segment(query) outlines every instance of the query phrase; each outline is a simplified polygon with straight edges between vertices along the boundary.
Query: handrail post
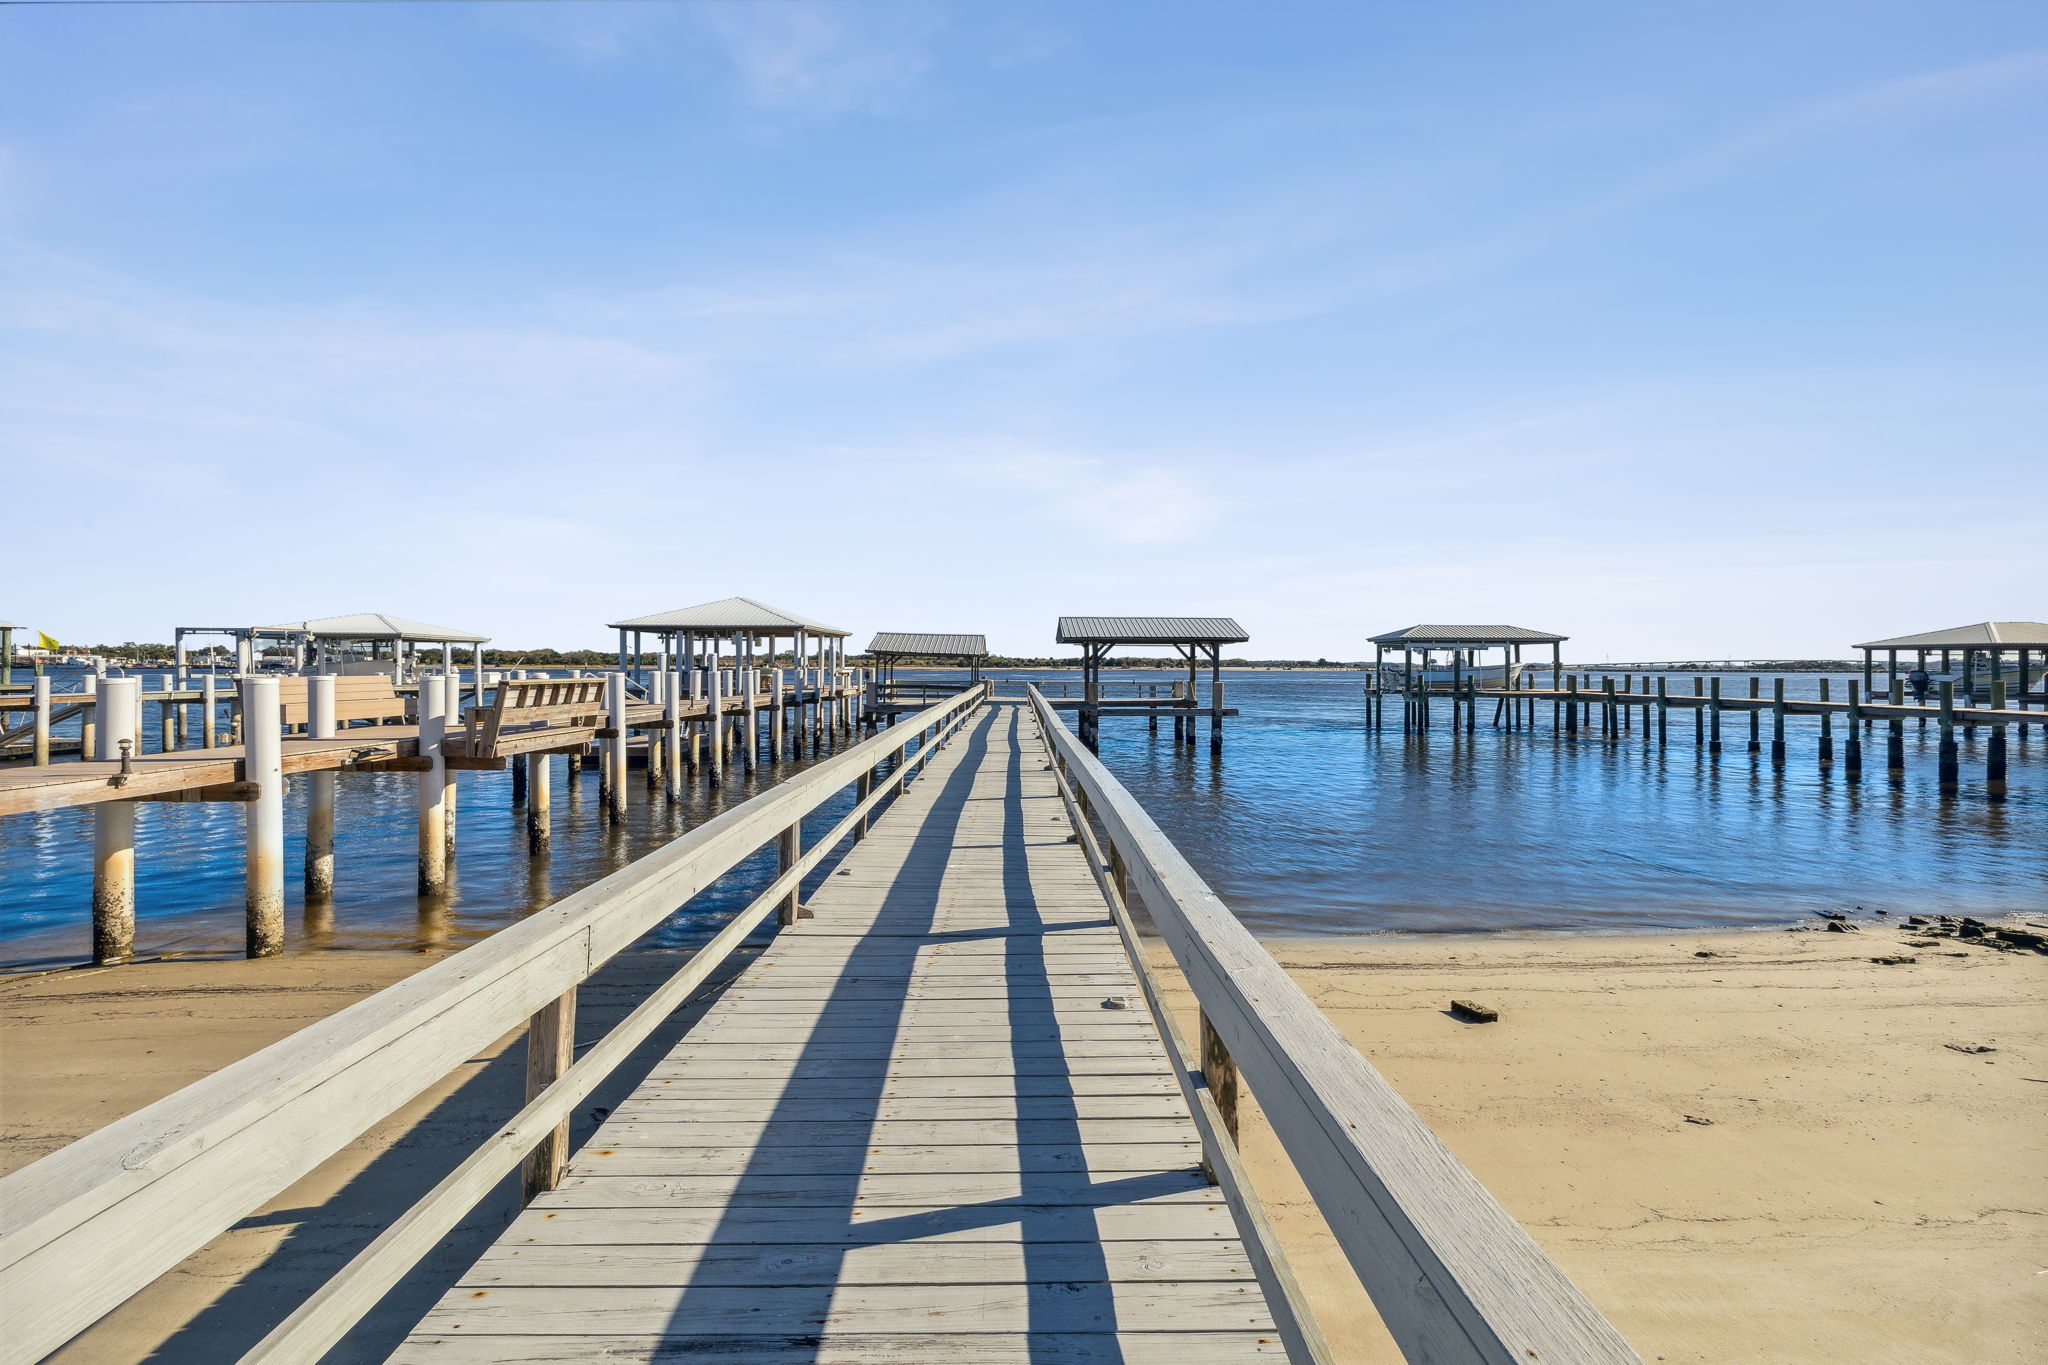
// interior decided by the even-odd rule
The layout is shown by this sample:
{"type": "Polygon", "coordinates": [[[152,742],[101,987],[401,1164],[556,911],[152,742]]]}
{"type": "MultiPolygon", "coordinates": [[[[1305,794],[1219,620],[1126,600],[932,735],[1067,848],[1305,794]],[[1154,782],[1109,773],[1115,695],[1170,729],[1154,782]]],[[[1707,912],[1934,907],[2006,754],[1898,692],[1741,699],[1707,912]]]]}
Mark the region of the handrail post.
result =
{"type": "MultiPolygon", "coordinates": [[[[545,1005],[529,1019],[526,1042],[525,1099],[529,1104],[573,1064],[577,988],[572,986],[561,996],[545,1005]]],[[[529,1203],[538,1195],[558,1187],[567,1163],[570,1119],[566,1116],[529,1151],[522,1164],[521,1205],[529,1203]]]]}
{"type": "Polygon", "coordinates": [[[1206,1011],[1200,1011],[1200,1036],[1201,1068],[1205,1084],[1214,1099],[1232,1144],[1237,1143],[1239,1130],[1238,1115],[1239,1079],[1237,1067],[1206,1011]]]}
{"type": "MultiPolygon", "coordinates": [[[[863,802],[872,794],[874,782],[874,770],[870,768],[861,773],[857,781],[856,803],[863,802]]],[[[864,813],[859,819],[855,827],[853,835],[855,842],[862,841],[869,831],[871,820],[871,813],[864,813]]]]}
{"type": "MultiPolygon", "coordinates": [[[[801,822],[784,829],[778,837],[778,874],[785,874],[796,865],[801,853],[801,822]]],[[[778,904],[778,923],[784,927],[795,925],[801,916],[800,883],[792,883],[787,893],[778,904]]]]}

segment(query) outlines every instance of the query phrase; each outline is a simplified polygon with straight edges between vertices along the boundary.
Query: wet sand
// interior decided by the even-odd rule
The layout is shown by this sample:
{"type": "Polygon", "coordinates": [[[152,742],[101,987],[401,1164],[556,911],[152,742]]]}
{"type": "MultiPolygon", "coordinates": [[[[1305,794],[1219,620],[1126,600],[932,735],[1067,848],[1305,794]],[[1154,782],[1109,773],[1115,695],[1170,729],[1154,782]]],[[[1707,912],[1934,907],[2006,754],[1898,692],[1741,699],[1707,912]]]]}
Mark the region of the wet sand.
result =
{"type": "MultiPolygon", "coordinates": [[[[2041,1188],[2048,1102],[2048,957],[1957,945],[1902,949],[1900,932],[1867,924],[1861,932],[1277,941],[1276,956],[1651,1362],[1971,1362],[2033,1361],[2047,1332],[2048,1203],[2041,1188]],[[1461,1024],[1443,1012],[1454,995],[1499,1008],[1497,1024],[1461,1024]],[[1878,966],[1869,957],[1916,954],[1913,965],[1878,966]],[[1944,1044],[1996,1047],[1966,1055],[1944,1044]]],[[[185,960],[0,981],[0,1086],[7,1121],[0,1168],[13,1169],[436,959],[434,954],[324,953],[259,962],[185,960]]],[[[517,1105],[519,1050],[508,1037],[61,1352],[62,1360],[232,1359],[517,1105]]],[[[1246,1151],[1342,1361],[1398,1359],[1250,1106],[1246,1151]]],[[[511,1213],[503,1199],[485,1205],[337,1358],[377,1360],[511,1213]]],[[[626,957],[587,989],[589,1039],[680,959],[661,952],[626,957]]]]}

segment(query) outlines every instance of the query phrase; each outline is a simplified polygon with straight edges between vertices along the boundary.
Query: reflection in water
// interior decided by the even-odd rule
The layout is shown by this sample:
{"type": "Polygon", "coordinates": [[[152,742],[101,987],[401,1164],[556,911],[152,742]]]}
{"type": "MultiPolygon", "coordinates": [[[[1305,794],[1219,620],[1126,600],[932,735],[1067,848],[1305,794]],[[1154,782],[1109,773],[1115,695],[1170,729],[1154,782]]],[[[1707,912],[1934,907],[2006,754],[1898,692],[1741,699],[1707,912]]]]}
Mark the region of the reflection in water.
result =
{"type": "MultiPolygon", "coordinates": [[[[1867,733],[1864,778],[1855,784],[1817,762],[1818,726],[1809,718],[1788,722],[1788,763],[1780,770],[1746,749],[1746,724],[1732,716],[1718,760],[1694,747],[1692,726],[1677,716],[1664,749],[1641,724],[1606,742],[1595,725],[1570,741],[1552,731],[1546,706],[1535,729],[1450,731],[1445,707],[1429,733],[1402,733],[1394,703],[1386,730],[1365,729],[1361,674],[1231,673],[1231,703],[1239,708],[1220,760],[1133,720],[1105,720],[1101,753],[1198,869],[1253,927],[1273,933],[1574,928],[1621,929],[1761,925],[1840,905],[1985,913],[2048,908],[2048,861],[2040,857],[2048,809],[2048,734],[2010,732],[2010,797],[1996,804],[1981,790],[1988,730],[1962,736],[1962,790],[1946,799],[1935,790],[1936,729],[1907,726],[1905,785],[1885,781],[1882,726],[1867,733]]],[[[462,772],[456,882],[446,902],[427,906],[414,895],[414,782],[408,774],[345,774],[338,778],[335,897],[328,907],[297,907],[305,780],[292,779],[286,816],[293,949],[462,946],[590,883],[807,765],[784,760],[665,804],[635,781],[627,822],[610,827],[599,818],[595,772],[556,770],[551,858],[530,860],[507,772],[462,772]]],[[[241,950],[242,812],[236,805],[141,803],[136,816],[141,950],[241,950]]],[[[78,959],[87,949],[92,814],[74,810],[0,819],[0,956],[11,964],[78,959]]],[[[766,850],[679,912],[656,935],[668,947],[695,943],[772,878],[774,852],[766,850]]],[[[1788,696],[1818,695],[1811,676],[1788,680],[1788,696]]],[[[852,803],[848,792],[809,827],[815,831],[852,803]]]]}

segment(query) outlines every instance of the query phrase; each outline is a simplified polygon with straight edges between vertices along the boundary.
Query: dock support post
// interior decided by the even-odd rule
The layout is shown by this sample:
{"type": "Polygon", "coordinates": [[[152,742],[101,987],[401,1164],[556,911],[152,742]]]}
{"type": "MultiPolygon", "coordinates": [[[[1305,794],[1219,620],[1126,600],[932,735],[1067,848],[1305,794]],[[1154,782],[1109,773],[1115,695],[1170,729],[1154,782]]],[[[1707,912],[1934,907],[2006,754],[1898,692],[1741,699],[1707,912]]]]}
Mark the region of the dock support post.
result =
{"type": "Polygon", "coordinates": [[[1602,739],[1618,743],[1620,735],[1619,722],[1619,711],[1613,677],[1607,676],[1602,678],[1602,739]]]}
{"type": "Polygon", "coordinates": [[[551,828],[550,753],[538,752],[521,756],[520,761],[528,774],[526,814],[526,831],[529,856],[544,857],[550,852],[551,828]]]}
{"type": "Polygon", "coordinates": [[[445,807],[447,780],[442,747],[445,734],[448,679],[439,674],[420,677],[418,687],[418,755],[429,760],[430,767],[417,775],[417,888],[420,896],[437,898],[445,895],[448,888],[445,807]]]}
{"type": "Polygon", "coordinates": [[[1887,777],[1895,785],[1903,785],[1904,775],[1903,718],[1895,714],[1889,720],[1887,739],[1887,777]]]}
{"type": "MultiPolygon", "coordinates": [[[[530,1018],[527,1033],[525,1080],[525,1097],[530,1102],[569,1069],[574,1059],[576,988],[572,988],[543,1007],[530,1018]]],[[[521,1198],[522,1207],[540,1194],[557,1188],[565,1170],[570,1121],[566,1115],[527,1155],[522,1163],[521,1198]]]]}
{"type": "Polygon", "coordinates": [[[1565,710],[1565,732],[1568,738],[1575,738],[1578,730],[1579,692],[1579,678],[1575,675],[1568,675],[1566,679],[1567,700],[1565,710]]]}
{"type": "Polygon", "coordinates": [[[1782,768],[1786,762],[1784,678],[1775,678],[1774,683],[1772,710],[1772,736],[1770,760],[1772,766],[1782,768]]]}
{"type": "Polygon", "coordinates": [[[1717,675],[1709,680],[1708,721],[1709,734],[1708,751],[1711,756],[1718,757],[1722,752],[1721,678],[1717,675]]]}
{"type": "MultiPolygon", "coordinates": [[[[665,752],[664,745],[666,732],[662,730],[647,731],[646,773],[645,784],[650,793],[659,793],[664,787],[665,752]]],[[[664,719],[666,719],[666,675],[658,670],[648,674],[644,681],[649,690],[648,701],[664,705],[664,719]]]]}
{"type": "Polygon", "coordinates": [[[775,761],[783,761],[786,756],[786,714],[785,671],[778,668],[770,671],[770,685],[773,696],[770,704],[769,737],[770,749],[775,761]]]}
{"type": "Polygon", "coordinates": [[[283,810],[285,785],[282,769],[282,717],[277,678],[245,678],[240,687],[244,737],[244,779],[257,785],[256,798],[245,805],[246,869],[246,953],[251,959],[281,954],[284,936],[284,859],[283,810]]]}
{"type": "MultiPolygon", "coordinates": [[[[1748,752],[1755,754],[1761,752],[1761,710],[1753,705],[1748,712],[1749,733],[1748,752]]],[[[1749,687],[1749,698],[1753,701],[1760,701],[1760,679],[1753,675],[1748,679],[1749,687]]]]}
{"type": "Polygon", "coordinates": [[[48,764],[51,760],[51,716],[53,708],[51,680],[47,675],[39,673],[32,680],[33,726],[32,763],[39,766],[48,764]]]}
{"type": "MultiPolygon", "coordinates": [[[[869,768],[861,773],[857,781],[857,804],[867,799],[873,791],[874,779],[873,769],[869,768]]],[[[853,842],[858,842],[865,838],[869,830],[871,819],[871,815],[863,814],[857,822],[853,834],[853,842]]]]}
{"type": "Polygon", "coordinates": [[[668,728],[661,733],[660,741],[664,755],[665,796],[672,800],[681,798],[683,788],[682,727],[681,710],[681,673],[670,671],[664,674],[664,717],[668,728]]]}
{"type": "MultiPolygon", "coordinates": [[[[94,876],[92,898],[93,961],[102,966],[128,961],[133,956],[135,904],[134,893],[134,845],[135,805],[129,800],[99,802],[94,809],[94,876]]],[[[141,683],[139,679],[108,679],[98,691],[99,724],[91,757],[102,762],[120,761],[134,752],[141,683]]]]}
{"type": "Polygon", "coordinates": [[[1849,781],[1860,779],[1862,764],[1862,730],[1860,710],[1859,684],[1854,678],[1847,682],[1847,702],[1845,714],[1844,775],[1849,781]]]}
{"type": "MultiPolygon", "coordinates": [[[[334,847],[336,772],[330,769],[309,772],[304,873],[304,894],[308,903],[324,902],[332,897],[335,877],[334,847]]],[[[334,738],[337,732],[335,675],[308,676],[308,735],[313,738],[334,738]]]]}
{"type": "Polygon", "coordinates": [[[82,694],[86,703],[81,711],[80,752],[81,760],[89,755],[97,756],[101,750],[97,740],[98,703],[97,698],[100,680],[96,672],[88,671],[81,680],[82,694]]]}
{"type": "Polygon", "coordinates": [[[1959,784],[1958,756],[1955,733],[1954,710],[1954,681],[1945,678],[1940,685],[1939,743],[1938,754],[1938,784],[1942,795],[1955,794],[1959,784]]]}
{"type": "Polygon", "coordinates": [[[159,752],[166,753],[175,751],[174,726],[173,718],[174,708],[170,698],[174,690],[172,677],[168,673],[162,677],[163,684],[157,701],[159,752]]]}
{"type": "MultiPolygon", "coordinates": [[[[1993,800],[2003,800],[2007,792],[2007,726],[2001,722],[1992,726],[1987,748],[1986,783],[1987,796],[1993,800]]],[[[2005,711],[2006,684],[2003,678],[1994,674],[1990,687],[1991,692],[1990,705],[1994,711],[2005,711]]]]}
{"type": "Polygon", "coordinates": [[[217,718],[218,702],[216,673],[209,671],[201,681],[202,701],[201,733],[203,749],[217,748],[217,718]]]}
{"type": "Polygon", "coordinates": [[[709,784],[715,786],[722,784],[724,705],[722,684],[723,676],[715,652],[710,659],[710,666],[706,671],[706,692],[708,708],[704,729],[708,742],[707,769],[709,784]]]}
{"type": "Polygon", "coordinates": [[[627,709],[626,674],[622,672],[608,676],[606,683],[607,722],[613,737],[606,741],[604,771],[607,784],[604,818],[611,823],[624,823],[628,802],[627,727],[627,709]]]}
{"type": "MultiPolygon", "coordinates": [[[[1834,757],[1833,718],[1830,712],[1823,710],[1820,719],[1820,730],[1818,762],[1824,768],[1832,765],[1834,757]]],[[[1824,704],[1830,700],[1830,680],[1824,677],[1819,680],[1820,699],[1824,704]]]]}
{"type": "Polygon", "coordinates": [[[1223,746],[1225,687],[1220,672],[1220,646],[1211,646],[1211,698],[1210,747],[1212,753],[1220,753],[1223,746]]]}
{"type": "Polygon", "coordinates": [[[1237,1143],[1239,1128],[1238,1117],[1239,1079],[1235,1063],[1208,1016],[1204,1011],[1200,1019],[1200,1064],[1205,1084],[1216,1104],[1232,1143],[1237,1143]]]}
{"type": "Polygon", "coordinates": [[[1659,749],[1666,747],[1668,737],[1668,713],[1669,709],[1667,679],[1661,675],[1656,679],[1656,744],[1659,749]]]}
{"type": "Polygon", "coordinates": [[[515,809],[523,805],[528,798],[529,778],[529,766],[525,760],[527,755],[515,756],[510,764],[511,784],[511,803],[515,809]]]}
{"type": "Polygon", "coordinates": [[[752,771],[758,760],[760,735],[757,694],[759,673],[748,662],[749,666],[740,669],[737,674],[742,692],[743,722],[742,726],[745,748],[743,770],[752,771]]]}

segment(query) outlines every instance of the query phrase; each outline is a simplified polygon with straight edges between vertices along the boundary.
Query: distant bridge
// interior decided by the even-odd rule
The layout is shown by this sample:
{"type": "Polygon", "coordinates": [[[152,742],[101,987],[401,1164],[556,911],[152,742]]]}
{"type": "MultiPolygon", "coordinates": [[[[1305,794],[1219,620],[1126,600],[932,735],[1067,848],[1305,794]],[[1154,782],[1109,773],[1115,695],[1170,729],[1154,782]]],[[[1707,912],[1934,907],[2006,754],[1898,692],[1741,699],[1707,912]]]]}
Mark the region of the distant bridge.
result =
{"type": "Polygon", "coordinates": [[[1849,660],[1829,659],[1723,659],[1646,662],[1573,663],[1565,665],[1565,671],[1603,673],[1638,672],[1670,672],[1693,673],[1730,672],[1743,673],[1849,673],[1861,671],[1861,664],[1849,660]]]}

